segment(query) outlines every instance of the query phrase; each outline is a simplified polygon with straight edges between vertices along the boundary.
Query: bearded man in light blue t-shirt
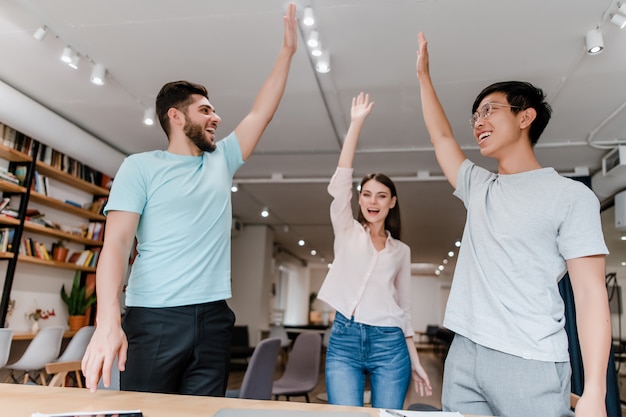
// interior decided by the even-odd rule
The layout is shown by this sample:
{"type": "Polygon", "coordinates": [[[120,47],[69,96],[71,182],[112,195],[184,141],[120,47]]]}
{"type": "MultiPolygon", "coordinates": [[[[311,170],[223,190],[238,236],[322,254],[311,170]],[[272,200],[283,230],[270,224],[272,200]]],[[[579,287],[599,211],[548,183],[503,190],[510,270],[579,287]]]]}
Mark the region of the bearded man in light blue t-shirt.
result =
{"type": "Polygon", "coordinates": [[[216,142],[215,133],[221,120],[210,101],[205,87],[185,81],[172,82],[163,86],[156,99],[156,113],[169,141],[168,149],[137,154],[127,157],[116,175],[105,211],[107,217],[105,239],[97,270],[97,292],[98,296],[97,327],[83,359],[82,367],[88,387],[94,392],[101,377],[105,386],[109,386],[112,368],[116,365],[121,372],[119,387],[123,390],[194,395],[224,396],[228,377],[231,337],[235,317],[225,300],[231,297],[230,264],[231,184],[235,172],[252,153],[278,106],[284,92],[291,63],[297,44],[295,5],[290,3],[286,14],[283,45],[273,69],[256,98],[251,111],[226,139],[216,142]],[[122,324],[120,319],[119,296],[135,237],[137,241],[137,250],[126,290],[126,313],[122,324]]]}

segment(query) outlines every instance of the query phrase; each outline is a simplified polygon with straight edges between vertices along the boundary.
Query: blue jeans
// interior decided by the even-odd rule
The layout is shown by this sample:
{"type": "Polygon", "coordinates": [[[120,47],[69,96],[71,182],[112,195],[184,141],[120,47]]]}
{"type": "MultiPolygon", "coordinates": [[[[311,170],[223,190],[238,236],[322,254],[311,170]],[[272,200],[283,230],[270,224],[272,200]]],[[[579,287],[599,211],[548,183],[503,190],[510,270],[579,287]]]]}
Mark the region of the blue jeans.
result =
{"type": "Polygon", "coordinates": [[[326,385],[329,403],[340,405],[363,406],[363,398],[366,376],[369,375],[371,389],[372,407],[379,408],[402,409],[411,375],[411,365],[405,337],[402,330],[397,327],[379,327],[362,324],[349,319],[337,312],[332,326],[326,359],[326,385]]]}

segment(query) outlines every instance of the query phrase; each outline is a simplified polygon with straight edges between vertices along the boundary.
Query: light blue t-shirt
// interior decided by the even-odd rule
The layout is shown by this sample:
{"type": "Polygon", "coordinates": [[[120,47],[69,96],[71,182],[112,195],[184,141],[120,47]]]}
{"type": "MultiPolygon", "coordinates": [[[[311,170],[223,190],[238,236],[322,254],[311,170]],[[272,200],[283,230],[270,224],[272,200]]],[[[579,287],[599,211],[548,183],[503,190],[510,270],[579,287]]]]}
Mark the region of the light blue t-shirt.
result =
{"type": "Polygon", "coordinates": [[[127,211],[141,214],[136,236],[138,241],[138,254],[133,264],[126,292],[126,306],[166,307],[196,304],[231,298],[230,253],[230,231],[232,218],[231,199],[231,185],[234,174],[243,163],[240,146],[234,132],[217,144],[217,149],[211,153],[205,152],[200,156],[184,156],[160,150],[131,155],[125,159],[115,177],[105,209],[105,214],[111,211],[127,211]]]}
{"type": "Polygon", "coordinates": [[[552,168],[544,168],[512,175],[500,175],[492,173],[467,160],[460,166],[454,195],[461,199],[467,209],[467,218],[444,321],[444,326],[483,346],[527,359],[556,362],[569,361],[567,335],[564,329],[564,306],[557,284],[566,272],[566,260],[581,257],[608,253],[602,231],[598,198],[584,184],[561,176],[552,168]]]}

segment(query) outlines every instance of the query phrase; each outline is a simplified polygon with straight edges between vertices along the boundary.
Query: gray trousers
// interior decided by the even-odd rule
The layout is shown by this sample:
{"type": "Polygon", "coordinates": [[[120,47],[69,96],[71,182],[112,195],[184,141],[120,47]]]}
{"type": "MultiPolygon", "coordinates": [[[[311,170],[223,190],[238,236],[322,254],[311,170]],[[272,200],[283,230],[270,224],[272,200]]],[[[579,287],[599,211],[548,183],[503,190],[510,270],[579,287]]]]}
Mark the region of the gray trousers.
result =
{"type": "Polygon", "coordinates": [[[571,370],[569,362],[547,362],[525,359],[481,346],[460,335],[455,335],[445,362],[442,395],[442,406],[444,411],[475,415],[509,417],[571,417],[575,414],[570,410],[570,384],[571,370]]]}

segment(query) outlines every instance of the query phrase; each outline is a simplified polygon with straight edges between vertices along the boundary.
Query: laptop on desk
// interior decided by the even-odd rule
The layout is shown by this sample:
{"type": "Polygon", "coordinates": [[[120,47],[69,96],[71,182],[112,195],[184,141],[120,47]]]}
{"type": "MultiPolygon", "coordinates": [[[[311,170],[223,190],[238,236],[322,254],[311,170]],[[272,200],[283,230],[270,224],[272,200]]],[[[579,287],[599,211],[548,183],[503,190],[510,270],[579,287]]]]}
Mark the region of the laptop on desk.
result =
{"type": "Polygon", "coordinates": [[[230,408],[228,409],[222,409],[218,410],[214,417],[371,417],[371,413],[348,411],[333,411],[289,410],[255,409],[244,409],[230,408]]]}

